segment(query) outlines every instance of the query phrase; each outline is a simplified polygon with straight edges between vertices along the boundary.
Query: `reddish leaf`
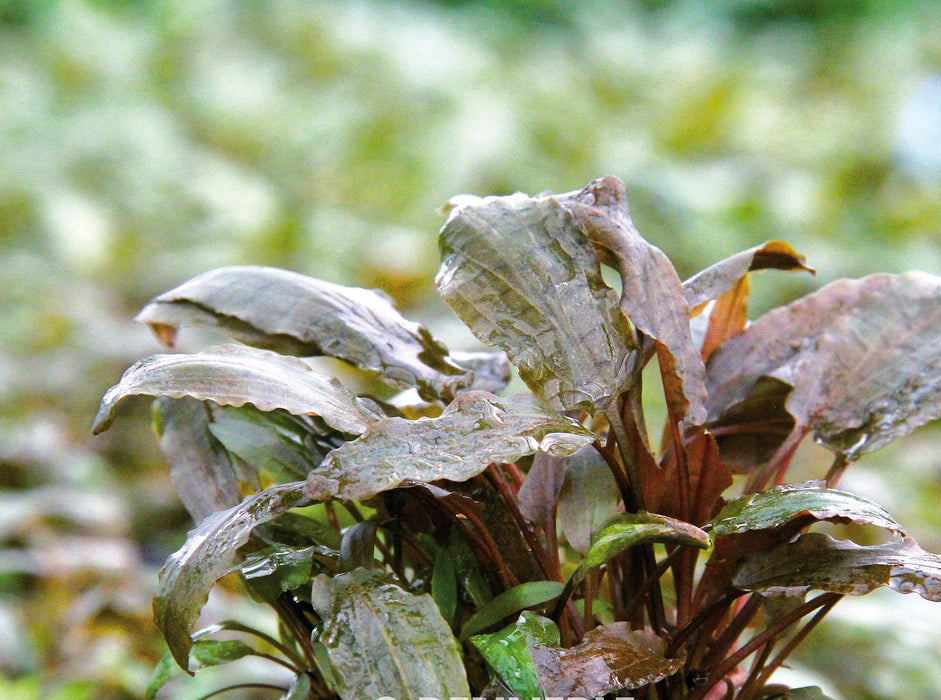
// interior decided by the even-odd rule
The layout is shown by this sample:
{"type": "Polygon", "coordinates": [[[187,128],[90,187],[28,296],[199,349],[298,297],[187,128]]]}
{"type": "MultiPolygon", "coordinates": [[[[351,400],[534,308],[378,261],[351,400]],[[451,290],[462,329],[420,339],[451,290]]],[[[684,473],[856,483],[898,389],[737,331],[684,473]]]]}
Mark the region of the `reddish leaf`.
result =
{"type": "Polygon", "coordinates": [[[703,525],[711,519],[714,509],[722,494],[732,485],[733,481],[730,469],[719,457],[719,451],[714,436],[701,430],[685,448],[689,479],[689,499],[692,511],[687,515],[682,513],[679,486],[680,472],[676,457],[676,451],[671,449],[664,470],[664,492],[658,511],[662,514],[684,519],[695,525],[703,525]]]}
{"type": "Polygon", "coordinates": [[[704,361],[708,361],[711,356],[725,341],[742,333],[747,327],[747,310],[750,287],[749,277],[745,275],[733,287],[721,295],[716,301],[709,314],[707,327],[701,350],[701,355],[704,361]]]}
{"type": "Polygon", "coordinates": [[[664,656],[666,644],[650,630],[632,631],[628,622],[617,622],[589,630],[580,644],[568,649],[562,649],[534,644],[529,651],[545,696],[566,697],[599,697],[618,690],[637,688],[657,682],[678,672],[682,666],[684,659],[669,659],[664,656]]]}
{"type": "Polygon", "coordinates": [[[669,398],[675,418],[700,425],[705,417],[704,403],[705,399],[703,363],[692,341],[689,324],[689,309],[685,301],[681,282],[672,264],[663,252],[643,239],[630,218],[624,184],[614,176],[592,181],[584,190],[558,196],[558,200],[574,214],[577,224],[585,231],[602,261],[618,269],[622,280],[621,310],[640,331],[663,344],[676,361],[669,365],[683,390],[670,392],[669,398]]]}
{"type": "Polygon", "coordinates": [[[751,325],[744,333],[728,341],[711,357],[707,377],[710,420],[718,421],[747,398],[761,377],[770,376],[793,386],[785,406],[796,421],[795,433],[799,435],[812,430],[823,444],[852,458],[875,449],[941,415],[941,278],[917,272],[900,275],[875,275],[857,281],[842,280],[785,307],[772,311],[751,325]]]}

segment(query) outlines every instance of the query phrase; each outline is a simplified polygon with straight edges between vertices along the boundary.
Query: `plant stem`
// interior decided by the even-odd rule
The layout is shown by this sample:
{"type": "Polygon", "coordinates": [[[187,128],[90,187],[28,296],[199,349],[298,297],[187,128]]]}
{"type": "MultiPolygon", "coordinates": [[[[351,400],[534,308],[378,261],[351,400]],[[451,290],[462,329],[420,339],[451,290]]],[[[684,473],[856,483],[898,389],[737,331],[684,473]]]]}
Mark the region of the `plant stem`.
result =
{"type": "Polygon", "coordinates": [[[849,460],[845,453],[837,452],[835,456],[834,460],[830,467],[826,476],[826,486],[829,488],[834,488],[842,476],[849,464],[849,460]]]}

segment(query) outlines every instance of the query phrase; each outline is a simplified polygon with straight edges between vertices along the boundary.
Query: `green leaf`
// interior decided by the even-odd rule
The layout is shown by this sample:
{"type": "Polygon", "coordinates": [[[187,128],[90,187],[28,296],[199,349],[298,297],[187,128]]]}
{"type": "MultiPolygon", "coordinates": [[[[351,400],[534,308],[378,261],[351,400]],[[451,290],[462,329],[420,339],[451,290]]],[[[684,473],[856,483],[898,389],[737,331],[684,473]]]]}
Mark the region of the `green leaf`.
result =
{"type": "Polygon", "coordinates": [[[699,426],[705,419],[704,365],[699,352],[692,340],[688,309],[679,276],[669,259],[661,250],[647,242],[636,229],[630,217],[624,184],[616,177],[607,177],[590,182],[583,190],[557,196],[558,201],[572,213],[579,228],[584,231],[602,261],[615,267],[620,274],[622,285],[619,308],[636,328],[657,342],[668,402],[675,418],[699,426]]]}
{"type": "Polygon", "coordinates": [[[537,645],[557,647],[560,641],[558,628],[551,620],[528,611],[523,611],[515,623],[497,632],[487,635],[474,636],[470,640],[489,666],[518,698],[536,698],[544,695],[535,666],[531,657],[531,650],[537,645]]]}
{"type": "Polygon", "coordinates": [[[941,415],[941,278],[917,272],[900,275],[875,275],[859,280],[841,280],[755,321],[745,332],[727,341],[711,358],[708,369],[709,421],[717,421],[744,400],[762,377],[772,377],[793,386],[785,407],[797,422],[793,433],[795,441],[811,430],[819,442],[851,459],[876,449],[941,415]]]}
{"type": "Polygon", "coordinates": [[[320,416],[331,427],[349,434],[361,434],[376,417],[336,380],[317,373],[301,360],[262,350],[236,345],[221,345],[196,354],[156,355],[136,363],[125,372],[119,383],[105,393],[93,426],[93,433],[98,434],[109,428],[114,419],[115,405],[127,396],[141,394],[178,398],[187,396],[223,405],[240,406],[250,402],[264,412],[281,408],[296,415],[312,414],[320,416]]]}
{"type": "MultiPolygon", "coordinates": [[[[194,671],[210,667],[229,663],[250,655],[258,655],[257,651],[243,642],[236,640],[223,641],[206,639],[201,639],[194,642],[189,654],[189,667],[194,671]]],[[[160,689],[173,678],[182,674],[182,669],[176,662],[172,654],[166,654],[154,669],[145,692],[145,700],[152,700],[160,689]]]]}
{"type": "Polygon", "coordinates": [[[273,519],[293,508],[308,503],[304,493],[304,482],[296,482],[270,488],[247,498],[232,508],[209,515],[190,533],[184,546],[168,558],[160,572],[158,589],[154,599],[154,618],[178,664],[188,672],[189,653],[192,646],[190,631],[215,582],[232,568],[238,556],[238,550],[248,539],[255,526],[273,519]]]}
{"type": "Polygon", "coordinates": [[[713,537],[722,537],[735,533],[776,528],[786,524],[799,517],[808,517],[818,520],[836,521],[878,526],[896,533],[904,534],[901,526],[884,510],[873,502],[858,496],[812,483],[797,485],[782,485],[763,492],[744,496],[727,503],[711,523],[713,537]]]}
{"type": "Polygon", "coordinates": [[[326,549],[321,547],[310,547],[299,549],[275,545],[247,557],[245,561],[235,567],[252,586],[252,588],[267,600],[274,600],[282,592],[292,590],[306,584],[311,575],[314,553],[326,549]]]}
{"type": "MultiPolygon", "coordinates": [[[[212,513],[232,507],[243,499],[239,483],[246,475],[238,473],[228,453],[213,436],[210,429],[208,408],[203,402],[188,398],[174,400],[162,397],[153,402],[154,421],[159,439],[160,448],[170,468],[170,479],[178,496],[196,523],[212,513]]],[[[257,475],[247,475],[249,483],[257,481],[257,475]]]]}
{"type": "Polygon", "coordinates": [[[457,604],[458,595],[457,584],[457,577],[452,557],[448,548],[438,548],[435,558],[432,575],[431,588],[431,594],[440,611],[442,616],[449,625],[453,627],[457,604]]]}
{"type": "Polygon", "coordinates": [[[632,546],[648,543],[668,543],[705,549],[711,545],[711,541],[707,533],[691,524],[661,515],[639,512],[641,513],[624,513],[616,517],[614,521],[600,530],[593,539],[592,546],[572,577],[571,587],[578,584],[593,569],[598,567],[632,546]]]}
{"type": "Polygon", "coordinates": [[[464,481],[482,472],[490,463],[508,463],[540,450],[560,456],[570,454],[595,440],[593,434],[569,418],[540,407],[528,395],[502,399],[481,390],[460,393],[439,417],[410,420],[395,417],[376,421],[359,439],[347,443],[329,453],[324,462],[308,476],[308,494],[317,501],[333,497],[346,500],[362,500],[398,486],[407,480],[430,481],[441,479],[464,481]]]}
{"type": "Polygon", "coordinates": [[[747,557],[741,562],[732,584],[746,590],[763,590],[781,588],[804,587],[851,595],[862,595],[882,586],[888,586],[901,593],[915,592],[930,601],[941,602],[941,556],[922,550],[912,538],[880,545],[862,546],[846,541],[839,541],[821,533],[808,533],[791,543],[786,543],[747,557]]]}
{"type": "Polygon", "coordinates": [[[631,353],[630,330],[619,312],[613,292],[603,281],[597,256],[569,212],[551,197],[532,198],[519,193],[508,197],[459,197],[439,237],[442,262],[436,281],[440,294],[482,342],[505,350],[525,383],[554,409],[566,410],[578,407],[588,410],[603,409],[628,381],[627,359],[631,353]]]}
{"type": "Polygon", "coordinates": [[[404,388],[417,388],[425,399],[449,398],[459,389],[470,385],[472,375],[449,360],[447,349],[433,338],[423,326],[407,321],[395,309],[387,296],[376,291],[341,286],[280,269],[258,266],[235,266],[217,269],[203,274],[156,298],[141,311],[136,320],[148,323],[164,344],[173,345],[178,326],[193,325],[218,328],[237,340],[253,346],[297,356],[327,355],[341,359],[357,367],[377,373],[388,382],[404,388]]]}
{"type": "Polygon", "coordinates": [[[693,309],[707,301],[717,299],[732,288],[749,272],[762,269],[778,269],[788,271],[805,271],[815,274],[815,270],[807,266],[805,256],[798,254],[788,243],[772,240],[762,245],[743,251],[710,266],[682,283],[683,293],[689,308],[693,309]]]}
{"type": "Polygon", "coordinates": [[[310,698],[311,686],[310,676],[306,673],[298,673],[293,680],[286,694],[282,696],[282,700],[307,700],[310,698]]]}
{"type": "Polygon", "coordinates": [[[567,649],[538,644],[531,648],[531,656],[545,697],[601,697],[622,689],[632,689],[655,683],[677,673],[682,668],[684,660],[680,658],[665,658],[666,643],[650,630],[631,630],[629,622],[616,622],[589,630],[580,644],[567,649]]]}
{"type": "Polygon", "coordinates": [[[388,577],[380,572],[358,569],[332,578],[322,575],[314,579],[311,603],[324,622],[319,640],[326,648],[342,698],[377,698],[383,696],[414,698],[425,696],[442,697],[469,697],[470,693],[458,645],[430,595],[411,595],[389,581],[388,577]]]}
{"type": "Polygon", "coordinates": [[[564,588],[564,584],[553,581],[535,581],[520,584],[501,593],[480,609],[470,618],[466,622],[461,630],[460,639],[464,640],[477,633],[526,608],[545,603],[557,598],[564,588]]]}

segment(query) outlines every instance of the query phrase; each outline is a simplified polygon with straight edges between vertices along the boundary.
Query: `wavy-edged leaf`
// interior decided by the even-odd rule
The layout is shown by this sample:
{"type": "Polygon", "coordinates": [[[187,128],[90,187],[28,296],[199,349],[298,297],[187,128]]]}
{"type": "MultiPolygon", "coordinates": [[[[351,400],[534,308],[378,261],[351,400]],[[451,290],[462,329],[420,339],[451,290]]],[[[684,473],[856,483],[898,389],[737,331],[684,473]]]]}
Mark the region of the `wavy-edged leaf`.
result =
{"type": "Polygon", "coordinates": [[[530,396],[523,395],[502,399],[484,391],[469,391],[457,396],[439,417],[414,419],[388,418],[372,424],[361,437],[332,451],[308,477],[308,493],[313,499],[322,500],[334,497],[346,500],[362,500],[398,486],[407,480],[430,481],[441,479],[464,481],[482,472],[490,463],[507,463],[540,450],[559,456],[571,454],[594,440],[594,435],[571,419],[538,406],[530,396]]]}
{"type": "Polygon", "coordinates": [[[457,642],[430,595],[412,595],[394,584],[381,571],[356,570],[330,578],[322,575],[314,579],[311,603],[324,622],[319,639],[326,649],[342,698],[376,698],[389,695],[402,698],[435,697],[469,697],[470,693],[457,642]]]}
{"type": "Polygon", "coordinates": [[[626,362],[631,352],[629,329],[618,310],[613,291],[603,282],[599,261],[571,214],[552,198],[534,198],[518,193],[508,197],[459,198],[438,238],[443,261],[435,282],[443,298],[481,341],[504,350],[518,369],[524,382],[554,409],[602,410],[627,382],[626,362]]]}
{"type": "Polygon", "coordinates": [[[736,254],[710,266],[683,282],[682,287],[687,304],[691,310],[708,301],[717,299],[731,289],[751,271],[766,269],[776,269],[788,271],[805,271],[815,274],[816,270],[807,266],[805,256],[798,253],[788,244],[782,241],[773,240],[736,254]]]}
{"type": "Polygon", "coordinates": [[[299,549],[278,545],[273,545],[246,558],[244,562],[235,566],[232,570],[238,570],[250,584],[253,590],[267,600],[272,601],[283,592],[295,589],[307,583],[311,575],[315,553],[335,560],[338,554],[321,546],[313,546],[299,549]]]}
{"type": "Polygon", "coordinates": [[[177,398],[187,396],[223,405],[238,406],[250,403],[262,411],[285,410],[296,415],[319,415],[329,426],[349,434],[361,434],[376,417],[334,378],[322,375],[300,360],[264,350],[231,344],[212,347],[197,354],[170,354],[156,355],[136,363],[125,372],[118,384],[107,391],[103,398],[93,426],[93,434],[100,434],[113,423],[116,404],[127,396],[139,394],[177,398]]]}
{"type": "Polygon", "coordinates": [[[161,451],[170,467],[170,479],[182,503],[197,524],[211,513],[229,508],[239,503],[243,498],[239,485],[239,480],[256,481],[255,475],[239,474],[229,455],[211,433],[208,407],[202,402],[188,397],[174,400],[163,397],[153,402],[154,423],[161,451]]]}
{"type": "Polygon", "coordinates": [[[418,389],[426,399],[450,398],[454,392],[470,383],[471,374],[449,361],[447,349],[433,338],[425,327],[402,318],[386,295],[370,290],[340,286],[281,269],[259,266],[232,266],[209,271],[152,300],[135,319],[149,324],[161,341],[173,346],[177,328],[186,325],[215,327],[246,344],[291,355],[306,356],[325,355],[338,358],[365,370],[377,372],[382,378],[397,386],[418,389]]]}
{"type": "Polygon", "coordinates": [[[559,631],[553,621],[530,611],[523,611],[515,623],[495,633],[472,637],[470,641],[486,661],[488,665],[511,691],[518,698],[530,698],[545,697],[531,653],[536,646],[543,646],[549,648],[558,648],[560,641],[559,631]]]}
{"type": "Polygon", "coordinates": [[[542,645],[534,645],[530,652],[545,697],[600,697],[619,690],[637,688],[657,682],[675,674],[682,668],[683,658],[666,658],[666,643],[650,630],[632,630],[628,622],[616,622],[589,630],[580,644],[565,650],[542,645]]]}
{"type": "Polygon", "coordinates": [[[882,508],[868,499],[811,482],[806,484],[778,486],[759,493],[743,496],[727,503],[711,523],[711,532],[717,538],[737,533],[781,527],[797,518],[809,517],[815,520],[825,520],[878,526],[899,534],[904,534],[902,527],[882,508]]]}
{"type": "Polygon", "coordinates": [[[648,543],[668,543],[705,549],[711,545],[710,536],[704,531],[688,523],[661,515],[640,512],[638,513],[623,513],[596,533],[590,549],[576,570],[569,585],[577,585],[591,571],[632,546],[648,543]]]}
{"type": "Polygon", "coordinates": [[[461,630],[460,640],[463,640],[499,622],[505,618],[526,608],[542,604],[557,598],[564,588],[564,584],[554,581],[534,581],[520,584],[503,592],[490,601],[467,620],[461,630]]]}
{"type": "Polygon", "coordinates": [[[169,557],[160,571],[158,589],[153,602],[154,618],[178,664],[188,672],[189,652],[192,646],[190,631],[215,582],[230,570],[238,557],[238,550],[248,539],[255,526],[276,518],[292,508],[305,505],[309,502],[304,493],[305,482],[296,482],[273,487],[244,499],[241,503],[227,510],[215,512],[208,516],[191,532],[182,548],[169,557]]]}
{"type": "Polygon", "coordinates": [[[861,280],[840,280],[785,307],[771,311],[721,347],[710,360],[707,376],[710,421],[716,421],[742,401],[762,377],[770,376],[794,387],[785,406],[796,421],[794,433],[798,437],[811,430],[822,444],[851,458],[878,448],[941,415],[941,278],[921,273],[899,275],[874,275],[861,280]]]}
{"type": "Polygon", "coordinates": [[[658,352],[662,355],[661,366],[669,369],[671,374],[663,377],[666,386],[675,375],[677,387],[667,397],[675,419],[699,426],[705,419],[704,366],[698,350],[693,342],[689,322],[689,313],[680,279],[668,257],[658,248],[647,242],[636,229],[630,217],[624,184],[618,178],[609,176],[592,182],[582,190],[558,196],[558,201],[574,215],[577,225],[585,232],[602,261],[615,267],[620,274],[622,285],[620,308],[635,327],[658,342],[658,352]]]}
{"type": "Polygon", "coordinates": [[[733,580],[733,585],[748,590],[802,587],[852,595],[863,595],[882,586],[888,586],[901,593],[915,592],[930,601],[941,602],[941,556],[925,551],[911,538],[879,545],[861,546],[849,541],[840,541],[821,533],[808,533],[789,543],[749,556],[741,563],[733,580]]]}

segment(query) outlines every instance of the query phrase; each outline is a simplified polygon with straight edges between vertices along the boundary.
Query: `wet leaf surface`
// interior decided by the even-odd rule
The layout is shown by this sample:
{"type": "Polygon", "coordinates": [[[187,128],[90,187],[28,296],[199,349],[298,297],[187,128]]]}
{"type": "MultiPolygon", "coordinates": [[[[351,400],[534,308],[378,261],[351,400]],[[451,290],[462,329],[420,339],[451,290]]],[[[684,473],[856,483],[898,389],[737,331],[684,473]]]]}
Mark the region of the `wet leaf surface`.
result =
{"type": "Polygon", "coordinates": [[[210,514],[191,532],[182,548],[169,557],[160,572],[158,588],[154,600],[154,618],[178,664],[186,670],[192,642],[190,631],[215,582],[231,569],[238,557],[238,549],[247,542],[255,526],[276,518],[291,509],[309,503],[304,494],[304,481],[276,486],[249,497],[230,509],[210,514]]]}
{"type": "Polygon", "coordinates": [[[639,234],[630,217],[624,184],[613,176],[593,181],[581,191],[558,196],[559,201],[572,212],[579,227],[585,231],[601,260],[617,269],[620,274],[622,285],[620,309],[636,328],[655,340],[672,359],[666,363],[676,380],[677,388],[668,397],[677,420],[687,419],[691,424],[700,425],[705,419],[704,366],[698,350],[693,344],[689,322],[689,309],[685,300],[681,281],[669,258],[658,248],[650,244],[639,234]]]}
{"type": "Polygon", "coordinates": [[[544,693],[540,681],[538,672],[531,655],[533,648],[540,645],[552,648],[558,647],[560,641],[558,628],[552,621],[529,611],[523,611],[515,623],[495,633],[473,637],[470,641],[483,657],[491,669],[515,695],[521,698],[543,697],[544,693]]]}
{"type": "Polygon", "coordinates": [[[325,646],[342,698],[417,697],[469,697],[470,693],[457,642],[430,595],[412,595],[391,582],[382,572],[357,569],[334,577],[320,576],[314,579],[311,602],[324,623],[318,640],[325,646]]]}
{"type": "Polygon", "coordinates": [[[296,415],[319,415],[328,425],[348,434],[361,434],[376,417],[334,378],[323,376],[298,359],[240,345],[222,345],[194,354],[172,354],[156,355],[136,363],[125,372],[120,381],[104,395],[92,429],[95,434],[103,432],[113,423],[116,404],[129,395],[146,395],[179,398],[186,396],[223,405],[238,406],[250,403],[262,411],[285,410],[296,415]]]}
{"type": "Polygon", "coordinates": [[[761,377],[773,377],[794,387],[785,406],[797,423],[795,431],[813,431],[816,438],[829,448],[853,458],[876,449],[941,415],[941,278],[919,272],[901,275],[875,275],[859,280],[840,280],[783,308],[769,312],[740,335],[726,342],[710,359],[707,377],[710,420],[715,421],[745,399],[761,377]]]}
{"type": "Polygon", "coordinates": [[[567,650],[541,645],[533,646],[531,654],[545,695],[559,697],[600,697],[617,690],[638,688],[659,681],[676,673],[682,668],[683,658],[669,659],[664,656],[666,644],[650,630],[632,631],[628,622],[617,622],[597,627],[587,632],[581,643],[567,650]]]}
{"type": "Polygon", "coordinates": [[[540,450],[559,456],[570,454],[594,440],[592,433],[566,417],[539,407],[530,397],[522,396],[501,399],[487,392],[473,391],[460,394],[439,417],[412,420],[389,418],[374,423],[361,437],[334,450],[308,478],[308,492],[312,498],[319,500],[335,497],[346,500],[361,500],[398,486],[407,480],[430,481],[441,479],[464,481],[482,472],[490,463],[507,463],[540,450]]]}
{"type": "Polygon", "coordinates": [[[778,486],[760,493],[743,496],[728,503],[712,522],[712,534],[717,537],[754,530],[761,530],[779,527],[798,518],[809,517],[816,520],[826,520],[878,526],[899,534],[904,534],[901,526],[884,509],[865,498],[834,489],[828,489],[819,484],[810,484],[778,486]]]}
{"type": "Polygon", "coordinates": [[[463,640],[499,622],[505,618],[524,609],[549,602],[557,597],[563,590],[564,584],[554,581],[534,581],[521,584],[501,593],[478,610],[462,627],[460,638],[463,640]]]}
{"type": "Polygon", "coordinates": [[[448,360],[446,348],[435,340],[423,326],[406,320],[395,310],[390,299],[381,292],[337,285],[289,271],[264,266],[232,266],[207,272],[153,299],[135,319],[148,324],[165,344],[173,346],[178,327],[189,325],[217,328],[235,339],[252,346],[298,356],[325,355],[342,359],[362,369],[376,372],[386,381],[403,388],[417,388],[425,398],[450,398],[457,389],[470,384],[471,376],[448,360]]]}
{"type": "Polygon", "coordinates": [[[618,312],[614,293],[603,281],[597,256],[568,211],[552,198],[534,198],[517,194],[507,197],[459,198],[439,236],[442,264],[435,282],[441,295],[480,340],[505,351],[528,386],[553,408],[565,410],[578,407],[588,410],[603,409],[626,381],[626,362],[631,350],[628,326],[618,312]]]}
{"type": "Polygon", "coordinates": [[[941,602],[941,556],[925,551],[911,538],[879,545],[861,546],[851,542],[836,540],[822,533],[809,533],[798,538],[795,542],[783,544],[769,550],[751,555],[742,562],[733,580],[733,585],[749,590],[764,590],[782,587],[804,587],[852,595],[862,595],[882,586],[888,586],[901,593],[915,592],[930,601],[941,602]]]}

